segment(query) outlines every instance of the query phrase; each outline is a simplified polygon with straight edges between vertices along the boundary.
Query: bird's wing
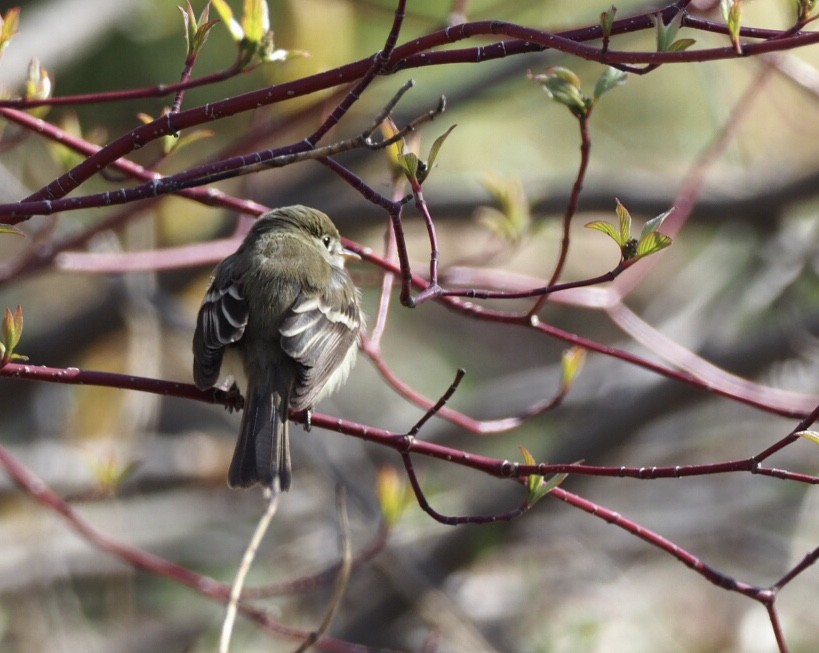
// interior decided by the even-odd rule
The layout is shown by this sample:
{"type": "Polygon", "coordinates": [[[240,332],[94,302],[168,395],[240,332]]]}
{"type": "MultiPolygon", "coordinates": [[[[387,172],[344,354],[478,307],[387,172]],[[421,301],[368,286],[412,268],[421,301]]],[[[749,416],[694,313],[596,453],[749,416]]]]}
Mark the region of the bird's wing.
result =
{"type": "Polygon", "coordinates": [[[217,383],[225,347],[241,338],[247,324],[249,312],[249,304],[242,295],[236,281],[234,272],[235,262],[233,257],[228,257],[216,268],[208,291],[199,310],[193,344],[194,363],[193,372],[196,385],[201,388],[211,387],[217,383]]]}
{"type": "Polygon", "coordinates": [[[360,316],[357,304],[353,301],[344,302],[343,306],[336,306],[322,294],[310,295],[302,291],[287,313],[279,330],[282,350],[299,364],[299,380],[290,399],[292,408],[299,410],[311,407],[329,379],[342,363],[355,343],[360,328],[360,316]]]}

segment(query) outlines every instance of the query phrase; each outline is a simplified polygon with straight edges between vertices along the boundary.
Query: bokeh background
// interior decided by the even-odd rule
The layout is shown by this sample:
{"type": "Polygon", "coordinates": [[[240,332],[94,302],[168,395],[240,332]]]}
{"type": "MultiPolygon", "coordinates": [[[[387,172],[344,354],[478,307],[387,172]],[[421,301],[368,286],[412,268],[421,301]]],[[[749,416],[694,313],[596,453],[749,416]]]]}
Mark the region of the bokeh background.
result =
{"type": "MultiPolygon", "coordinates": [[[[767,616],[759,605],[715,587],[679,563],[618,528],[549,499],[513,524],[442,526],[410,502],[379,554],[354,572],[331,632],[334,637],[391,650],[466,651],[770,651],[775,649],[767,616]]],[[[818,172],[819,100],[814,86],[819,55],[815,46],[785,55],[798,76],[772,72],[729,146],[708,170],[693,217],[628,305],[662,333],[732,372],[797,393],[819,395],[818,172]]],[[[240,417],[204,404],[134,392],[0,380],[0,441],[102,531],[229,583],[263,505],[260,491],[228,491],[224,481],[240,417]],[[135,466],[113,493],[100,492],[101,479],[135,466]]],[[[571,66],[589,92],[603,67],[550,52],[472,65],[421,68],[379,79],[329,138],[356,135],[405,80],[417,81],[395,113],[400,123],[448,99],[448,111],[420,132],[424,148],[456,122],[424,191],[441,237],[442,267],[482,262],[489,268],[548,278],[559,246],[562,215],[580,158],[577,123],[525,76],[551,65],[571,66]],[[487,185],[520,186],[531,205],[531,223],[519,242],[504,242],[482,222],[480,207],[497,206],[487,185]]],[[[215,649],[224,608],[184,588],[134,570],[82,541],[55,515],[34,504],[0,474],[0,651],[204,651],[215,649]]],[[[431,420],[420,437],[488,456],[518,460],[522,444],[540,460],[633,466],[697,464],[748,457],[788,433],[796,423],[682,386],[601,356],[592,356],[564,405],[511,432],[479,438],[442,420],[431,420]]],[[[687,172],[722,129],[740,97],[772,61],[753,59],[664,67],[609,93],[593,111],[591,167],[574,226],[566,280],[596,276],[617,264],[618,251],[604,236],[581,227],[591,219],[613,219],[617,196],[640,222],[670,208],[687,172]]],[[[97,275],[61,270],[59,265],[0,285],[0,307],[24,305],[26,324],[21,350],[36,364],[110,371],[189,382],[194,318],[208,279],[209,265],[160,273],[97,275]]],[[[564,486],[658,532],[738,580],[769,586],[818,542],[817,498],[804,486],[749,474],[670,480],[568,478],[564,486]]],[[[21,31],[0,62],[0,85],[10,97],[19,94],[32,55],[53,74],[58,96],[176,82],[184,64],[184,41],[177,3],[167,0],[40,0],[22,5],[21,31]]],[[[395,295],[383,346],[385,360],[403,380],[433,399],[446,389],[459,366],[468,373],[450,405],[482,420],[511,416],[558,390],[563,344],[496,325],[468,321],[430,302],[415,310],[401,308],[395,295]]],[[[335,486],[346,486],[354,553],[378,539],[381,517],[375,490],[379,468],[401,465],[395,454],[338,434],[294,427],[294,488],[284,499],[251,573],[252,586],[297,578],[334,564],[338,555],[335,486]]],[[[277,0],[270,3],[277,45],[311,54],[186,93],[185,108],[340,65],[378,51],[393,19],[390,0],[277,0]]],[[[319,164],[308,162],[219,184],[224,191],[272,206],[306,202],[331,214],[345,235],[380,251],[386,217],[319,164]]],[[[174,172],[221,154],[297,142],[334,106],[327,92],[208,125],[213,133],[160,164],[159,171],[174,172]],[[255,138],[275,123],[272,139],[255,138]]],[[[91,251],[110,252],[170,247],[230,234],[238,216],[174,197],[141,209],[126,228],[94,238],[91,251]]],[[[513,509],[523,498],[522,488],[438,461],[414,461],[433,506],[447,514],[486,514],[513,509]]],[[[424,413],[398,396],[363,356],[345,388],[318,410],[402,433],[424,413]]],[[[66,152],[3,123],[0,202],[17,201],[63,172],[66,152]]],[[[533,0],[468,2],[469,20],[496,18],[554,31],[595,22],[611,3],[533,0]]],[[[52,109],[44,117],[101,144],[138,125],[140,112],[158,116],[170,98],[52,109]]],[[[815,651],[819,637],[814,611],[819,578],[811,568],[781,594],[779,603],[791,651],[815,651]]],[[[655,359],[599,312],[552,303],[541,314],[545,322],[655,359]]],[[[332,587],[267,600],[281,622],[309,630],[320,621],[332,587]]],[[[447,24],[450,2],[410,0],[400,43],[447,24]]],[[[99,209],[29,220],[25,231],[62,237],[109,215],[99,209]]],[[[390,174],[384,153],[349,153],[339,159],[381,192],[390,193],[390,174]]],[[[216,26],[193,75],[227,68],[236,54],[226,29],[216,26]]],[[[235,651],[287,651],[296,646],[239,620],[235,651]]],[[[787,28],[788,2],[746,2],[745,24],[787,28]]],[[[800,441],[772,461],[791,471],[816,472],[817,446],[800,441]]],[[[421,271],[429,249],[418,213],[405,212],[412,260],[421,271]]],[[[380,279],[378,269],[355,265],[368,314],[375,315],[380,279]]],[[[648,32],[617,38],[617,49],[653,50],[654,34],[648,32]]],[[[27,242],[6,236],[0,239],[0,267],[15,260],[27,242]]],[[[82,193],[117,188],[123,181],[98,177],[81,187],[82,193]]],[[[723,36],[696,33],[697,48],[726,44],[723,36]]],[[[657,3],[620,2],[618,17],[657,3]]],[[[148,165],[159,153],[149,146],[132,157],[148,165]]]]}

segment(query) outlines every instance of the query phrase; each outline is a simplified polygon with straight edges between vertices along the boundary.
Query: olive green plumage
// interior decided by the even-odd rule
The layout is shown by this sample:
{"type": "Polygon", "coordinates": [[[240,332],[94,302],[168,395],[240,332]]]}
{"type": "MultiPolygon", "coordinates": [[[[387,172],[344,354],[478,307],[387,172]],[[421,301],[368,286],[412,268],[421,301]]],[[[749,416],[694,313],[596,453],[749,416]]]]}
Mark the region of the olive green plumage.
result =
{"type": "Polygon", "coordinates": [[[272,488],[289,489],[291,481],[287,412],[307,410],[344,381],[355,359],[357,341],[362,322],[358,292],[344,266],[345,258],[356,256],[342,247],[337,229],[326,214],[301,205],[276,209],[257,220],[236,252],[221,262],[216,268],[199,312],[193,343],[195,384],[201,388],[212,387],[231,376],[244,396],[244,409],[238,441],[227,480],[230,487],[247,487],[259,483],[272,488]]]}

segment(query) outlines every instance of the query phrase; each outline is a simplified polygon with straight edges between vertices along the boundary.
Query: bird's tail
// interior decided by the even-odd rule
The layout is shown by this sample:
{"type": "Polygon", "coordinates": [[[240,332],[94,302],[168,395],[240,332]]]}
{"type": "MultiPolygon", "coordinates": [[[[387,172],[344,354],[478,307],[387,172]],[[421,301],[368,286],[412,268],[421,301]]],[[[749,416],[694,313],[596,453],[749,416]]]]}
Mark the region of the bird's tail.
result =
{"type": "Polygon", "coordinates": [[[228,474],[228,485],[233,488],[251,486],[257,483],[273,488],[277,483],[281,491],[289,491],[291,480],[291,466],[289,448],[288,399],[266,387],[259,387],[265,385],[249,382],[246,394],[239,436],[228,474]]]}

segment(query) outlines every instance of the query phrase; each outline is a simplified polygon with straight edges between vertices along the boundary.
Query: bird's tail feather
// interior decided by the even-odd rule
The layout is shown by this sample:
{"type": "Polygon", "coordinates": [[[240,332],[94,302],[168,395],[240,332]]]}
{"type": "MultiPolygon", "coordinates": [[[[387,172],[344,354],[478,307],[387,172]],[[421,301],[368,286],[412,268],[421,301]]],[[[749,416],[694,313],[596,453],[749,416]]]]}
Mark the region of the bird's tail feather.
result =
{"type": "Polygon", "coordinates": [[[286,491],[290,488],[291,476],[291,467],[289,449],[288,401],[279,394],[266,387],[258,387],[262,384],[250,383],[246,394],[239,436],[228,474],[228,485],[233,488],[248,487],[258,483],[271,488],[277,483],[280,490],[286,491]]]}

